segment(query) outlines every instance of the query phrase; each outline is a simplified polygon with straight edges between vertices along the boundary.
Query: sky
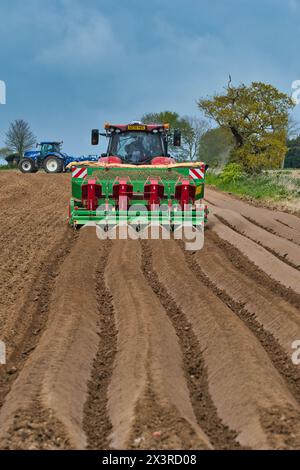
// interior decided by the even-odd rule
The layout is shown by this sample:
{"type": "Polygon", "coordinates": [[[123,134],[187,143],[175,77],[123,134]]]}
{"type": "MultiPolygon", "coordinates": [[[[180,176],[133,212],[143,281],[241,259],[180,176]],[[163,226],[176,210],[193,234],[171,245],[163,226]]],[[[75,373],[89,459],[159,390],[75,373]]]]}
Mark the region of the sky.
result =
{"type": "MultiPolygon", "coordinates": [[[[4,145],[5,132],[11,121],[22,118],[28,121],[38,140],[64,140],[64,151],[72,155],[93,154],[106,150],[104,137],[100,149],[90,146],[90,129],[103,127],[104,122],[124,123],[138,119],[146,112],[157,112],[168,109],[183,115],[201,116],[197,106],[197,99],[222,92],[231,74],[233,85],[258,81],[269,82],[290,95],[292,82],[300,79],[300,0],[64,0],[0,0],[0,79],[6,83],[6,104],[0,104],[0,148],[4,145]]],[[[294,117],[300,121],[300,104],[294,110],[294,117]]]]}

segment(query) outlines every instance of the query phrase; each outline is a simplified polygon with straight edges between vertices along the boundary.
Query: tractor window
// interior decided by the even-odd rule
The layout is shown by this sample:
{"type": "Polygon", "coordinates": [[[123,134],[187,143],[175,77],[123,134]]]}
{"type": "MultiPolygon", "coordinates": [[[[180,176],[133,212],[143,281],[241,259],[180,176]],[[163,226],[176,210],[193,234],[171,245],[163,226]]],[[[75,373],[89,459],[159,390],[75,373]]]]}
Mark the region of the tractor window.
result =
{"type": "Polygon", "coordinates": [[[47,155],[45,154],[56,152],[60,152],[60,148],[59,144],[49,143],[51,144],[43,144],[41,148],[41,151],[42,155],[47,155]]]}
{"type": "Polygon", "coordinates": [[[125,132],[123,133],[114,133],[111,138],[110,154],[112,155],[119,156],[123,161],[134,163],[143,163],[149,161],[155,157],[164,155],[164,153],[161,134],[157,133],[157,134],[142,132],[125,132]]]}
{"type": "Polygon", "coordinates": [[[51,151],[54,152],[60,152],[60,145],[58,144],[52,144],[52,148],[51,151]]]}
{"type": "Polygon", "coordinates": [[[48,152],[49,145],[47,144],[43,144],[41,147],[41,155],[46,155],[48,152]]]}

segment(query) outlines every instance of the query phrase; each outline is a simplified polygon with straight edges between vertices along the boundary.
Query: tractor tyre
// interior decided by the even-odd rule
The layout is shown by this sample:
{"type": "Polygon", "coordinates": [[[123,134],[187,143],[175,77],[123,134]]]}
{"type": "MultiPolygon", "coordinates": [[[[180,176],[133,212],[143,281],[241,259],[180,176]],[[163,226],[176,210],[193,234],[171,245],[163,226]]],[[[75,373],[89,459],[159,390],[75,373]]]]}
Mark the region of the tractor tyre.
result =
{"type": "Polygon", "coordinates": [[[19,168],[22,173],[36,173],[38,170],[38,168],[37,168],[34,160],[27,158],[22,158],[19,163],[19,168]]]}
{"type": "Polygon", "coordinates": [[[59,173],[63,172],[64,166],[63,161],[59,158],[55,156],[48,156],[44,161],[43,166],[46,173],[59,173]]]}

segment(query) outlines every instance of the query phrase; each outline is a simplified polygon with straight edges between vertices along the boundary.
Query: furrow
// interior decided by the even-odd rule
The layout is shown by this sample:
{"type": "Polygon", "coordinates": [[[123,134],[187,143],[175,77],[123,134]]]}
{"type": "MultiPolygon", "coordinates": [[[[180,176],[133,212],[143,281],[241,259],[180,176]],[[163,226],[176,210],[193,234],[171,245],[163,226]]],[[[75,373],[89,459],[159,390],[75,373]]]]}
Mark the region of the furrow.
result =
{"type": "MultiPolygon", "coordinates": [[[[280,409],[283,416],[283,424],[287,424],[291,419],[300,417],[298,404],[288,389],[285,382],[272,363],[269,357],[257,339],[245,325],[212,291],[199,280],[187,266],[183,252],[175,242],[160,242],[153,244],[153,267],[160,281],[189,320],[200,344],[208,374],[209,390],[220,418],[230,429],[238,432],[238,441],[241,445],[259,449],[268,448],[288,448],[291,444],[280,431],[280,427],[274,422],[272,427],[264,426],[268,418],[280,409]]],[[[293,445],[300,445],[300,425],[295,424],[293,445]]]]}
{"type": "Polygon", "coordinates": [[[209,440],[198,424],[192,406],[183,370],[182,354],[174,329],[163,308],[144,277],[141,268],[141,248],[139,243],[134,241],[116,241],[113,245],[105,272],[106,285],[112,294],[112,300],[115,312],[118,335],[117,342],[117,351],[113,373],[108,391],[108,410],[113,429],[111,437],[111,447],[116,448],[134,447],[147,448],[153,437],[153,433],[160,432],[162,439],[155,444],[167,448],[212,448],[209,440]],[[150,406],[144,407],[147,402],[150,406]]]}

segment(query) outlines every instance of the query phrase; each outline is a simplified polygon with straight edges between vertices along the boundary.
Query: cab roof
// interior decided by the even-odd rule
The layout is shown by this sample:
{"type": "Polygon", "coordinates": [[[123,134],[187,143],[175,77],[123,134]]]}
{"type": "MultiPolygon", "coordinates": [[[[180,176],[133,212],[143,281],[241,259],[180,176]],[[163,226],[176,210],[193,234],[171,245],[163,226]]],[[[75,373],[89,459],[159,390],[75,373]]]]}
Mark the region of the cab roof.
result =
{"type": "Polygon", "coordinates": [[[49,144],[55,144],[59,145],[63,142],[51,141],[43,141],[38,145],[49,144]]]}

